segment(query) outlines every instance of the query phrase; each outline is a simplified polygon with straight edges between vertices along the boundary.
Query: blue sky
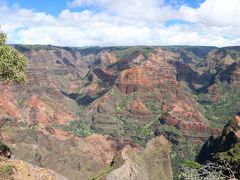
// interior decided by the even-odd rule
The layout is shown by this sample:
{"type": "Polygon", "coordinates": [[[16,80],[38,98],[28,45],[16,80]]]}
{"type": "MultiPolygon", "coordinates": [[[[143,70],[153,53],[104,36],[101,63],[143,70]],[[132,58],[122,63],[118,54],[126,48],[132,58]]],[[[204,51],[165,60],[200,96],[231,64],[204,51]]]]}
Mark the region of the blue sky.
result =
{"type": "Polygon", "coordinates": [[[58,15],[63,9],[67,8],[67,1],[65,0],[9,0],[5,1],[7,2],[9,6],[17,5],[21,7],[22,8],[31,9],[35,11],[41,12],[45,12],[54,15],[58,15]]]}
{"type": "MultiPolygon", "coordinates": [[[[57,16],[60,12],[68,7],[67,3],[71,1],[65,0],[5,0],[6,3],[10,6],[16,5],[22,8],[31,9],[35,11],[41,12],[45,12],[52,15],[57,16]]],[[[205,0],[167,0],[165,4],[169,4],[175,7],[175,8],[179,8],[180,6],[185,4],[191,7],[195,8],[199,7],[199,5],[205,0]]],[[[95,6],[94,5],[90,6],[86,6],[86,5],[79,8],[80,7],[75,8],[71,8],[74,9],[76,11],[82,11],[85,9],[90,9],[96,11],[100,10],[95,6]]]]}
{"type": "Polygon", "coordinates": [[[31,0],[0,0],[0,16],[5,18],[0,19],[1,29],[8,34],[8,43],[35,44],[48,44],[70,46],[84,46],[97,45],[101,46],[122,45],[213,45],[217,46],[240,45],[240,22],[236,19],[240,14],[240,0],[130,0],[31,0]]]}

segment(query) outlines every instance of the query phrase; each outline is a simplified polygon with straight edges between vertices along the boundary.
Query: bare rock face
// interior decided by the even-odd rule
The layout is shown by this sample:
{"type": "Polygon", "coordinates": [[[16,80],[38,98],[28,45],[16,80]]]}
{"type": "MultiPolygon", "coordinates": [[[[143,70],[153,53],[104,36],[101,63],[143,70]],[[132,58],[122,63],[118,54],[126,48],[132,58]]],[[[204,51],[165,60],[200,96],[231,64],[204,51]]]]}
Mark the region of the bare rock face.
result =
{"type": "Polygon", "coordinates": [[[125,161],[121,167],[112,171],[111,173],[106,176],[106,180],[126,180],[124,179],[132,180],[136,179],[147,180],[159,180],[157,179],[165,180],[169,180],[173,179],[171,166],[169,154],[170,152],[170,146],[167,140],[162,136],[160,136],[150,141],[147,145],[145,149],[134,149],[129,147],[125,147],[122,151],[122,157],[125,161]]]}

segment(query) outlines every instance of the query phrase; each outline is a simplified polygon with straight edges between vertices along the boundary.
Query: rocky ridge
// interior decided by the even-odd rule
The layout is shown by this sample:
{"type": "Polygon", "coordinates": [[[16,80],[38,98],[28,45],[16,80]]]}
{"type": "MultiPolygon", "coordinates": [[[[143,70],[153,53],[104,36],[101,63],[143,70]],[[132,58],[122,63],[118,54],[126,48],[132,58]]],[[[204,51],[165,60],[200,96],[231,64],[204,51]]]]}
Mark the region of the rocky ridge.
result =
{"type": "Polygon", "coordinates": [[[205,163],[208,161],[216,162],[221,161],[226,161],[230,166],[236,178],[240,178],[240,173],[239,175],[240,169],[240,118],[240,114],[237,114],[234,119],[225,126],[222,135],[216,138],[210,137],[206,143],[203,146],[197,158],[197,161],[201,163],[205,163]]]}

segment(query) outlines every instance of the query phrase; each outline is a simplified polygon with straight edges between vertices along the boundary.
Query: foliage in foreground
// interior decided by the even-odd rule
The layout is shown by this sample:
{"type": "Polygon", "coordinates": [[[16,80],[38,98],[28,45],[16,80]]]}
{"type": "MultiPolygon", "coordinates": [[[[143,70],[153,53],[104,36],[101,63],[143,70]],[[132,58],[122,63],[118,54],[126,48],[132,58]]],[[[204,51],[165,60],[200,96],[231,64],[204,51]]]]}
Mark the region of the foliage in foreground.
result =
{"type": "MultiPolygon", "coordinates": [[[[206,164],[201,166],[200,164],[197,168],[193,167],[187,165],[181,169],[181,172],[178,177],[179,180],[219,180],[232,179],[236,179],[235,174],[232,170],[230,165],[229,165],[227,161],[223,160],[219,160],[219,161],[212,163],[214,162],[209,162],[206,164]]],[[[195,165],[197,164],[195,163],[194,163],[195,165]]]]}
{"type": "Polygon", "coordinates": [[[25,82],[26,80],[26,67],[27,61],[25,57],[22,54],[12,47],[6,45],[6,39],[7,37],[5,33],[1,32],[0,33],[0,79],[7,81],[21,82],[25,82]]]}

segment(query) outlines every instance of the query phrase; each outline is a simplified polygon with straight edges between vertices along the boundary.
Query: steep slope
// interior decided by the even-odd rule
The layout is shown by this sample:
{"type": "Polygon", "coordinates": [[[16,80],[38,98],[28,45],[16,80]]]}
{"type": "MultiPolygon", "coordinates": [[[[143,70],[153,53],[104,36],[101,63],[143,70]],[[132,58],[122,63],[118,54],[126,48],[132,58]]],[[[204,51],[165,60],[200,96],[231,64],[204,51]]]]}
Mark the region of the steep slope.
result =
{"type": "Polygon", "coordinates": [[[23,53],[29,59],[27,73],[28,77],[28,81],[25,85],[7,84],[9,85],[1,84],[0,88],[2,96],[0,98],[0,105],[1,109],[0,114],[1,117],[11,117],[24,122],[42,127],[56,125],[66,125],[68,122],[79,119],[80,114],[83,112],[81,107],[64,94],[75,92],[84,85],[85,81],[83,79],[86,75],[89,69],[94,60],[98,59],[101,54],[97,55],[102,49],[94,48],[88,48],[84,49],[74,48],[64,48],[49,46],[28,46],[16,45],[14,47],[23,53]]]}
{"type": "MultiPolygon", "coordinates": [[[[73,93],[67,95],[83,106],[88,107],[91,113],[85,120],[89,118],[90,125],[94,132],[100,133],[109,134],[118,139],[127,139],[143,146],[156,135],[164,134],[174,145],[173,159],[175,167],[188,155],[188,158],[194,158],[198,147],[210,135],[217,133],[217,131],[209,126],[209,122],[204,116],[204,109],[195,100],[189,90],[181,81],[191,81],[190,78],[185,79],[189,74],[184,74],[188,68],[190,74],[192,73],[196,74],[189,65],[185,65],[183,70],[179,64],[185,64],[180,54],[158,48],[147,53],[141,50],[132,52],[123,58],[113,62],[106,59],[107,56],[102,57],[94,62],[86,77],[87,83],[80,91],[82,93],[73,93]]],[[[111,58],[116,59],[118,55],[111,52],[111,58]]],[[[190,76],[193,83],[194,76],[190,76]]]]}
{"type": "MultiPolygon", "coordinates": [[[[189,130],[194,128],[194,131],[209,131],[207,120],[203,117],[203,110],[182,85],[179,81],[185,81],[191,84],[196,81],[197,75],[186,62],[190,57],[186,55],[186,49],[180,49],[179,53],[166,50],[146,48],[134,49],[128,54],[128,48],[121,50],[121,48],[95,48],[90,49],[66,48],[62,48],[50,46],[19,46],[14,46],[21,51],[30,59],[28,67],[29,82],[24,86],[2,86],[2,92],[7,95],[2,96],[1,105],[4,112],[12,117],[30,123],[48,124],[66,124],[70,121],[77,120],[81,114],[88,123],[100,118],[88,117],[84,117],[100,104],[101,108],[104,109],[104,101],[110,101],[108,106],[115,107],[110,110],[118,114],[115,109],[124,109],[124,114],[129,113],[133,118],[137,118],[143,124],[150,123],[160,112],[152,112],[157,108],[166,118],[160,122],[168,125],[177,127],[178,129],[189,130]],[[126,99],[133,98],[129,102],[126,100],[124,107],[118,107],[122,99],[117,100],[117,103],[113,104],[114,94],[112,91],[118,91],[125,96],[126,99]],[[141,111],[143,107],[143,114],[146,114],[147,119],[139,118],[141,111]],[[76,100],[80,107],[75,103],[71,99],[76,100]],[[91,104],[91,109],[84,107],[91,104]],[[150,88],[152,92],[147,94],[150,88]],[[122,51],[127,55],[123,56],[122,51]],[[122,60],[117,57],[124,57],[122,60]]],[[[191,49],[196,54],[207,53],[198,49],[191,49]]],[[[193,57],[190,64],[196,61],[193,57]]],[[[95,116],[101,116],[98,111],[95,116]]]]}
{"type": "MultiPolygon", "coordinates": [[[[174,168],[187,158],[193,159],[202,143],[211,135],[218,135],[222,126],[240,109],[239,82],[239,47],[233,47],[222,48],[208,47],[105,47],[75,48],[47,46],[30,46],[16,45],[15,47],[25,54],[29,58],[28,71],[28,81],[26,85],[6,84],[1,84],[0,109],[0,127],[6,126],[6,119],[13,121],[16,127],[10,126],[12,131],[1,132],[3,141],[13,148],[16,156],[24,160],[33,158],[32,164],[47,166],[58,172],[63,172],[65,176],[80,176],[84,178],[93,175],[95,171],[105,168],[119,150],[117,147],[128,144],[137,144],[143,146],[156,136],[163,135],[173,144],[173,150],[170,155],[174,168]],[[105,144],[111,155],[108,162],[102,160],[92,161],[92,152],[85,158],[81,158],[86,152],[71,142],[78,141],[87,146],[96,145],[96,140],[105,144]],[[65,159],[60,162],[50,163],[47,159],[51,156],[55,159],[62,159],[55,154],[61,145],[73,148],[68,157],[66,147],[59,152],[65,159]],[[107,136],[97,136],[85,144],[85,140],[74,137],[73,140],[69,140],[72,134],[82,137],[88,136],[94,133],[102,134],[107,136]],[[28,157],[27,152],[23,151],[24,147],[29,150],[36,148],[37,153],[28,157]],[[90,163],[79,169],[77,165],[85,161],[90,163]],[[61,170],[60,165],[65,167],[64,163],[72,168],[61,170]],[[79,161],[67,162],[77,156],[79,161]],[[39,154],[42,156],[39,164],[39,154]]],[[[97,146],[97,153],[101,152],[102,146],[97,146]]],[[[104,151],[103,158],[108,159],[104,151]]],[[[141,161],[145,161],[140,154],[141,161]]]]}
{"type": "Polygon", "coordinates": [[[158,179],[165,180],[169,180],[173,179],[172,171],[169,154],[170,152],[170,146],[167,140],[162,136],[155,138],[149,142],[144,150],[133,149],[129,147],[124,148],[121,153],[124,162],[122,166],[114,170],[106,176],[106,180],[122,180],[127,179],[131,180],[132,179],[153,180],[158,179]]]}
{"type": "Polygon", "coordinates": [[[12,121],[5,125],[1,130],[1,140],[12,150],[12,154],[17,158],[37,166],[52,169],[57,172],[64,175],[70,179],[87,179],[97,171],[103,167],[111,162],[118,148],[118,144],[115,140],[108,136],[93,135],[85,139],[79,138],[67,133],[53,128],[49,130],[48,134],[44,133],[39,130],[34,129],[26,127],[22,127],[22,125],[12,121]]]}
{"type": "Polygon", "coordinates": [[[135,118],[138,117],[142,123],[149,123],[149,118],[153,119],[158,112],[153,112],[154,108],[168,115],[162,123],[175,126],[180,129],[189,130],[194,126],[197,132],[199,127],[200,132],[208,129],[207,121],[202,114],[200,106],[196,103],[192,97],[176,79],[176,70],[172,63],[179,60],[178,54],[158,49],[146,56],[140,53],[142,52],[137,52],[125,59],[120,60],[114,64],[110,64],[106,67],[99,68],[99,66],[94,68],[88,75],[96,78],[87,86],[84,94],[75,98],[80,102],[91,103],[96,99],[98,100],[92,104],[95,106],[103,106],[104,102],[108,101],[112,102],[114,98],[116,98],[113,91],[117,90],[126,98],[126,102],[120,103],[115,100],[114,104],[109,104],[112,106],[118,106],[116,108],[111,110],[118,114],[124,114],[128,113],[135,118]],[[158,104],[150,101],[154,100],[159,102],[160,107],[147,107],[147,104],[154,106],[158,104]],[[147,118],[140,118],[142,114],[146,114],[147,118]],[[101,98],[102,94],[106,94],[101,98]],[[117,105],[121,104],[121,108],[117,105]],[[94,89],[90,87],[95,87],[94,89]]]}
{"type": "Polygon", "coordinates": [[[231,168],[234,173],[236,178],[240,178],[240,173],[239,175],[240,169],[240,114],[237,114],[233,121],[227,124],[224,128],[222,135],[216,138],[210,137],[206,143],[203,146],[197,158],[197,161],[201,163],[205,163],[207,161],[218,162],[219,160],[221,161],[225,160],[226,162],[230,164],[231,168]]]}
{"type": "Polygon", "coordinates": [[[240,58],[239,53],[239,47],[228,47],[211,50],[208,54],[208,56],[197,64],[195,68],[197,68],[200,74],[197,87],[195,91],[198,96],[197,100],[206,110],[205,116],[210,120],[211,126],[219,128],[223,128],[226,123],[231,120],[234,115],[238,112],[240,107],[239,100],[239,90],[240,86],[239,81],[239,76],[240,72],[239,65],[240,58]]]}
{"type": "MultiPolygon", "coordinates": [[[[12,153],[16,158],[25,160],[25,162],[17,160],[0,160],[0,166],[11,166],[15,171],[8,175],[13,176],[17,173],[14,172],[18,170],[18,177],[24,179],[24,175],[28,175],[35,179],[37,175],[56,179],[55,175],[61,179],[59,175],[54,174],[51,170],[47,170],[36,168],[32,168],[32,165],[54,170],[71,180],[80,179],[96,179],[102,175],[110,178],[114,176],[122,177],[115,173],[115,169],[117,170],[123,166],[124,171],[132,173],[132,167],[130,166],[125,167],[125,164],[128,164],[130,159],[133,159],[134,164],[138,167],[151,179],[172,179],[172,172],[170,160],[170,146],[167,140],[162,136],[156,138],[149,142],[145,149],[127,141],[121,143],[109,136],[98,135],[94,134],[86,138],[78,138],[70,134],[52,128],[51,134],[45,134],[40,131],[35,130],[24,127],[13,121],[3,126],[1,134],[1,139],[12,149],[12,153]],[[104,170],[107,166],[109,169],[106,174],[104,170]],[[110,173],[108,177],[107,173],[110,173]]],[[[134,172],[137,176],[142,173],[140,172],[134,172]]]]}

